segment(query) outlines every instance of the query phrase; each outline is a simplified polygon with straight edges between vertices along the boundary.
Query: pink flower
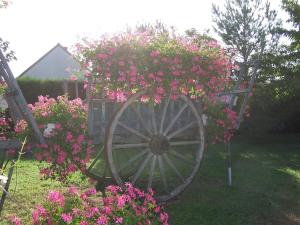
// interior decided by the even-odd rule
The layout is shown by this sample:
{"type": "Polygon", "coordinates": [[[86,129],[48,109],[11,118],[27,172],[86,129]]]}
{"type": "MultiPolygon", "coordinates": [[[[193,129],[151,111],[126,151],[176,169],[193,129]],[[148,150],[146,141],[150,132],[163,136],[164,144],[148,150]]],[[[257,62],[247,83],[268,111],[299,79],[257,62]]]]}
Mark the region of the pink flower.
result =
{"type": "Polygon", "coordinates": [[[118,64],[120,66],[125,66],[125,62],[123,61],[119,61],[118,64]]]}
{"type": "Polygon", "coordinates": [[[64,222],[68,223],[72,221],[72,216],[69,214],[62,213],[61,215],[61,219],[62,218],[64,222]]]}
{"type": "Polygon", "coordinates": [[[82,221],[81,220],[80,225],[89,225],[88,222],[84,221],[82,221]]]}
{"type": "Polygon", "coordinates": [[[123,218],[122,217],[118,217],[115,219],[115,223],[118,224],[119,224],[123,223],[123,218]]]}
{"type": "Polygon", "coordinates": [[[78,136],[77,141],[79,144],[83,142],[85,139],[84,134],[83,136],[82,134],[78,136]]]}
{"type": "Polygon", "coordinates": [[[141,98],[141,102],[146,103],[150,100],[150,97],[146,95],[143,95],[141,98]]]}
{"type": "Polygon", "coordinates": [[[102,210],[102,214],[103,213],[107,215],[110,215],[111,213],[112,212],[110,207],[106,206],[104,206],[102,210]]]}
{"type": "Polygon", "coordinates": [[[108,220],[106,216],[103,215],[99,217],[97,221],[97,224],[100,225],[104,225],[108,224],[108,220]]]}
{"type": "Polygon", "coordinates": [[[148,76],[149,79],[155,79],[155,75],[153,73],[149,73],[148,76]]]}
{"type": "Polygon", "coordinates": [[[81,211],[79,211],[81,210],[77,208],[73,208],[72,211],[72,215],[76,217],[77,216],[79,216],[81,211]]]}
{"type": "Polygon", "coordinates": [[[158,70],[157,75],[161,77],[164,75],[164,72],[160,71],[159,72],[158,70]]]}
{"type": "Polygon", "coordinates": [[[156,87],[156,93],[158,94],[162,94],[160,95],[164,94],[164,89],[162,87],[158,87],[157,89],[156,87]]]}
{"type": "Polygon", "coordinates": [[[160,214],[160,221],[164,223],[166,223],[168,220],[168,214],[163,212],[160,214]]]}
{"type": "Polygon", "coordinates": [[[66,139],[67,142],[72,142],[73,140],[73,136],[71,132],[67,132],[66,139]]]}
{"type": "Polygon", "coordinates": [[[95,188],[94,188],[92,188],[88,190],[84,193],[88,196],[95,195],[97,194],[97,192],[95,188]]]}
{"type": "Polygon", "coordinates": [[[10,218],[10,221],[15,225],[21,225],[22,224],[21,219],[15,216],[14,216],[10,218]]]}
{"type": "Polygon", "coordinates": [[[107,55],[103,53],[99,53],[98,55],[97,53],[97,58],[100,59],[105,59],[109,57],[107,55]]]}
{"type": "Polygon", "coordinates": [[[60,130],[62,130],[62,125],[60,123],[56,123],[55,125],[55,129],[60,130]]]}
{"type": "Polygon", "coordinates": [[[14,130],[15,130],[16,133],[19,133],[23,131],[27,128],[28,125],[26,121],[24,120],[21,120],[17,121],[17,123],[14,130]]]}
{"type": "Polygon", "coordinates": [[[107,187],[106,186],[106,190],[114,194],[115,193],[116,193],[121,190],[119,186],[111,185],[107,187]]]}
{"type": "Polygon", "coordinates": [[[74,143],[72,146],[72,152],[75,156],[77,154],[81,151],[81,147],[78,143],[74,143]]]}
{"type": "Polygon", "coordinates": [[[117,207],[120,209],[122,209],[124,206],[126,202],[126,196],[122,195],[121,196],[117,196],[117,207]]]}
{"type": "Polygon", "coordinates": [[[44,117],[48,116],[48,112],[43,112],[42,111],[41,116],[44,117]]]}
{"type": "Polygon", "coordinates": [[[64,197],[61,193],[54,191],[49,191],[47,199],[49,199],[47,200],[53,203],[56,203],[60,205],[62,208],[64,205],[64,197]]]}
{"type": "Polygon", "coordinates": [[[65,152],[61,151],[59,151],[57,159],[57,163],[60,165],[64,163],[67,155],[65,152]]]}
{"type": "Polygon", "coordinates": [[[160,54],[161,53],[157,50],[155,50],[151,52],[150,55],[152,58],[158,57],[160,54]]]}
{"type": "Polygon", "coordinates": [[[36,210],[35,209],[32,213],[32,218],[34,223],[38,223],[39,221],[39,212],[36,210]]]}
{"type": "Polygon", "coordinates": [[[161,209],[160,210],[160,206],[158,206],[154,208],[155,213],[159,213],[161,209]]]}
{"type": "Polygon", "coordinates": [[[78,191],[77,187],[73,186],[70,186],[68,190],[69,190],[69,193],[73,194],[77,194],[78,192],[78,191]]]}
{"type": "Polygon", "coordinates": [[[69,79],[72,81],[76,81],[78,79],[76,75],[72,74],[69,79]]]}
{"type": "Polygon", "coordinates": [[[154,102],[157,104],[161,103],[162,96],[157,94],[155,94],[154,98],[154,102]]]}

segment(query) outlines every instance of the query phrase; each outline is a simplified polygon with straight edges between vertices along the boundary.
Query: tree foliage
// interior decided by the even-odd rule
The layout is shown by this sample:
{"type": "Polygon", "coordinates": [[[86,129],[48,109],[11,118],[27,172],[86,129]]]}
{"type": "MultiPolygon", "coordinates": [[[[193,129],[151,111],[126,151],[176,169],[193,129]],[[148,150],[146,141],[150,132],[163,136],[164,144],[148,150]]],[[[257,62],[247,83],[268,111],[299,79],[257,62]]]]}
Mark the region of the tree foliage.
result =
{"type": "Polygon", "coordinates": [[[253,56],[264,53],[267,50],[273,49],[278,43],[279,36],[275,31],[277,27],[281,24],[281,21],[277,19],[277,12],[270,9],[270,2],[261,0],[226,0],[224,7],[224,9],[220,9],[217,5],[213,4],[212,8],[213,20],[215,24],[214,29],[228,47],[236,51],[239,59],[244,64],[249,62],[253,56]]]}
{"type": "Polygon", "coordinates": [[[299,118],[300,110],[300,62],[300,6],[298,0],[282,0],[282,9],[288,13],[289,17],[285,28],[282,27],[277,30],[278,35],[280,35],[288,39],[284,44],[280,45],[277,51],[269,52],[264,55],[260,72],[265,82],[258,85],[253,99],[252,106],[255,115],[250,120],[248,124],[254,128],[255,127],[261,130],[266,128],[273,131],[298,132],[300,131],[300,122],[299,118]]]}

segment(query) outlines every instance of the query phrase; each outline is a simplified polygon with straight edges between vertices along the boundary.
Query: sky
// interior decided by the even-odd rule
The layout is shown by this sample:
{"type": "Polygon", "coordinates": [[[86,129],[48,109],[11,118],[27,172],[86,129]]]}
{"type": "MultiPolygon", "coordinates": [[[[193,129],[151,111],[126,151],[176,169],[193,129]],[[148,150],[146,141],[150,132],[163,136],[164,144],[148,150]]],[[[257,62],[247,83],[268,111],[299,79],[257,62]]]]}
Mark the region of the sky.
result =
{"type": "MultiPolygon", "coordinates": [[[[10,42],[10,49],[14,51],[18,60],[10,63],[11,70],[15,76],[19,75],[58,43],[66,47],[71,47],[83,37],[95,37],[100,36],[106,33],[114,33],[125,30],[128,26],[133,27],[138,24],[149,23],[153,23],[158,20],[169,26],[173,26],[180,32],[190,28],[195,28],[200,31],[208,29],[212,30],[212,23],[211,4],[215,3],[222,6],[225,0],[105,0],[11,0],[10,6],[5,9],[0,9],[0,37],[10,42]]],[[[280,4],[280,0],[270,0],[272,8],[278,9],[280,4]]]]}

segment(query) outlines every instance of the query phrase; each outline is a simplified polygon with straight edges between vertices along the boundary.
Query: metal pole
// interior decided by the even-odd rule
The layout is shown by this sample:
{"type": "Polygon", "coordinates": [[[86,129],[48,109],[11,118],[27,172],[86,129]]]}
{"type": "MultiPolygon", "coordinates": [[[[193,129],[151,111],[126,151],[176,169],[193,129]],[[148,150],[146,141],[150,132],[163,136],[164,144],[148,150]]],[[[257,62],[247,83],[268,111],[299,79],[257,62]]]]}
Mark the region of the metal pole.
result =
{"type": "Polygon", "coordinates": [[[231,142],[229,139],[229,142],[227,144],[228,164],[228,186],[230,186],[231,188],[232,184],[232,167],[231,152],[231,142]]]}

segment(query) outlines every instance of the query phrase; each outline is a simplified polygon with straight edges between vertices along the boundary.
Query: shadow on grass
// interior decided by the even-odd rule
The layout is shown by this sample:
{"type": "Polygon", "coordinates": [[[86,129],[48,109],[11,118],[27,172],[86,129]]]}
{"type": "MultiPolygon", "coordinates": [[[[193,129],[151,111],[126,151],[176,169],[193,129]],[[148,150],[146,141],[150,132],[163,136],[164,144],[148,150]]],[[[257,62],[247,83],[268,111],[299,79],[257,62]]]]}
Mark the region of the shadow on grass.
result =
{"type": "Polygon", "coordinates": [[[233,187],[227,187],[226,165],[227,166],[225,149],[224,145],[213,146],[207,149],[200,171],[194,182],[179,199],[172,202],[167,205],[167,209],[170,215],[170,224],[207,225],[300,225],[300,219],[300,138],[295,136],[290,136],[284,137],[270,137],[263,142],[260,140],[241,137],[233,141],[232,145],[233,155],[233,187]]]}

